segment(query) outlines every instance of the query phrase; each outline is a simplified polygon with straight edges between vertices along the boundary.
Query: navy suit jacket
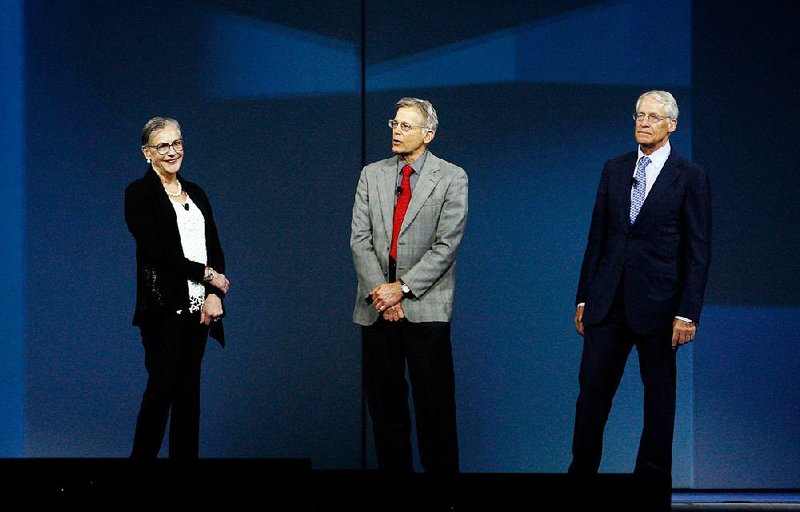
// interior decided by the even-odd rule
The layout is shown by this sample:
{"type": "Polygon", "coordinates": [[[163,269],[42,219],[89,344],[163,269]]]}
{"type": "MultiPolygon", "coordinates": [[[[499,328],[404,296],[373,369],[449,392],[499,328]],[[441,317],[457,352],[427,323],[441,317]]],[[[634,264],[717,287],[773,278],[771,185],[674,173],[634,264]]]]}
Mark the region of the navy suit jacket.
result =
{"type": "Polygon", "coordinates": [[[576,304],[585,302],[583,321],[588,324],[597,324],[606,317],[620,284],[623,288],[625,313],[629,327],[636,332],[650,334],[671,332],[673,317],[682,316],[699,323],[711,256],[711,231],[712,221],[710,184],[708,175],[702,168],[677,154],[673,149],[649,193],[634,224],[629,221],[630,197],[633,173],[637,158],[636,151],[608,160],[604,167],[598,188],[576,296],[576,304]]]}

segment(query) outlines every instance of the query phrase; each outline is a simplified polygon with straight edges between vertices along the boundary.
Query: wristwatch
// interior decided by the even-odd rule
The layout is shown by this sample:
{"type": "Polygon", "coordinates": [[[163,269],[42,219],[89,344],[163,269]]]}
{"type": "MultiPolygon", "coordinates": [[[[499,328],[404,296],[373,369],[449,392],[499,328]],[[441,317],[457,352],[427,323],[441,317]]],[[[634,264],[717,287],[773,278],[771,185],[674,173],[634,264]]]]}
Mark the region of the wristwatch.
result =
{"type": "Polygon", "coordinates": [[[411,289],[401,280],[400,279],[401,288],[403,295],[404,298],[410,297],[412,294],[411,289]]]}

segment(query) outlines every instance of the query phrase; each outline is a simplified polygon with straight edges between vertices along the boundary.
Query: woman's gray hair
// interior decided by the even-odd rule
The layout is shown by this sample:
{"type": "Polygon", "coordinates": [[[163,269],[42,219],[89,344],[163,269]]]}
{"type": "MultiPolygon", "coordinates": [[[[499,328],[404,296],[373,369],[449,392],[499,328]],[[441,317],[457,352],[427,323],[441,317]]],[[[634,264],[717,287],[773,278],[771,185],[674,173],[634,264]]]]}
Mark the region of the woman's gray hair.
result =
{"type": "Polygon", "coordinates": [[[416,108],[423,116],[425,129],[434,132],[436,132],[438,128],[438,116],[433,106],[429,101],[417,98],[409,97],[404,97],[397,101],[395,106],[396,110],[400,108],[416,108]]]}
{"type": "Polygon", "coordinates": [[[180,125],[176,119],[165,117],[154,117],[145,123],[142,133],[141,140],[142,146],[147,146],[149,143],[154,133],[163,129],[169,125],[174,127],[180,132],[181,130],[180,125]]]}
{"type": "Polygon", "coordinates": [[[677,102],[671,93],[661,90],[652,90],[642,94],[637,100],[636,105],[636,112],[639,112],[639,107],[643,98],[647,96],[654,98],[659,103],[663,105],[666,109],[666,114],[669,118],[677,120],[679,113],[677,102]]]}

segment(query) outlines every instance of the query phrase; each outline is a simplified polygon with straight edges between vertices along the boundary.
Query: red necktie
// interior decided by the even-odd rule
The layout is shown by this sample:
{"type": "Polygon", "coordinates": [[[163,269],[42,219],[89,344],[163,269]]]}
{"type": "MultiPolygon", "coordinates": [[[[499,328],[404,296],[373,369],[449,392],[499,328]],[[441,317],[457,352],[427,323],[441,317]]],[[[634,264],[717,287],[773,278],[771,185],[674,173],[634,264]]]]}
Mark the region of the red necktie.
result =
{"type": "Polygon", "coordinates": [[[390,251],[390,257],[395,260],[397,259],[397,241],[403,221],[406,212],[411,198],[411,194],[410,177],[413,172],[413,167],[406,165],[402,169],[403,174],[400,192],[398,196],[394,212],[392,236],[392,241],[390,251]]]}

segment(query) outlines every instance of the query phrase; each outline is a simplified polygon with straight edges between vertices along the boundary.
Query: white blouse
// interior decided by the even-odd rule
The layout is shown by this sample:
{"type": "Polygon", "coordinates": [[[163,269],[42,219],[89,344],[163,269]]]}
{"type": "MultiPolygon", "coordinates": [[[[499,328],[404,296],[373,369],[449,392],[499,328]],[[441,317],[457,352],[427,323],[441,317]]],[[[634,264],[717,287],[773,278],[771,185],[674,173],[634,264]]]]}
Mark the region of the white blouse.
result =
{"type": "MultiPolygon", "coordinates": [[[[183,205],[175,201],[171,201],[177,216],[177,221],[183,252],[186,259],[206,265],[207,259],[205,232],[205,220],[202,213],[187,194],[187,201],[183,205]]],[[[192,280],[188,280],[189,298],[189,312],[199,312],[203,307],[205,295],[205,289],[203,284],[192,280]]]]}

